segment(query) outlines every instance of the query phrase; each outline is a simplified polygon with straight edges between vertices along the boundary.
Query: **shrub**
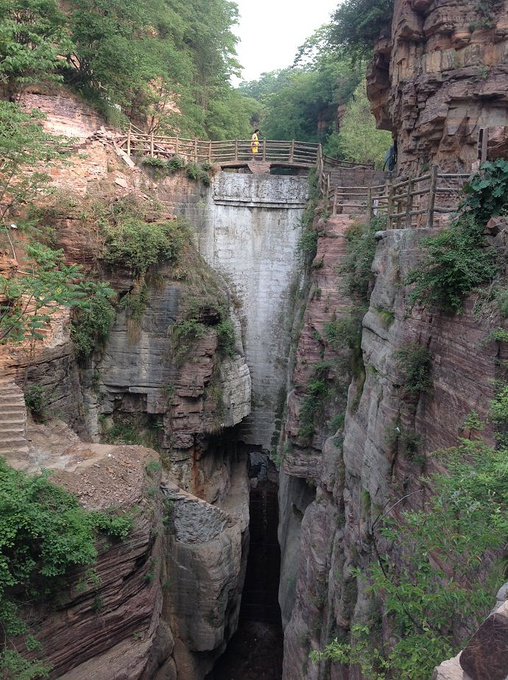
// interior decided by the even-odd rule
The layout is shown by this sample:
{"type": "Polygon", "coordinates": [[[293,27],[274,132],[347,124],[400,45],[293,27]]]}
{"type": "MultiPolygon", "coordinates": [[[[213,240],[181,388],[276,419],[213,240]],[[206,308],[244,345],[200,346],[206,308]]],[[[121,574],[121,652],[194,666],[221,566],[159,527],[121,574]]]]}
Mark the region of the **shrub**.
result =
{"type": "Polygon", "coordinates": [[[223,318],[216,327],[216,331],[219,351],[225,355],[231,357],[235,355],[235,335],[233,321],[229,318],[223,318]]]}
{"type": "Polygon", "coordinates": [[[45,389],[39,385],[30,385],[25,391],[24,396],[25,404],[30,413],[35,420],[41,422],[44,420],[45,403],[45,389]]]}
{"type": "Polygon", "coordinates": [[[184,242],[184,231],[179,221],[167,221],[163,223],[148,223],[138,218],[127,218],[114,225],[109,225],[105,228],[106,236],[102,259],[110,265],[116,266],[120,265],[130,268],[135,275],[144,275],[149,268],[165,260],[175,260],[184,242]]]}
{"type": "Polygon", "coordinates": [[[146,166],[163,169],[167,169],[168,163],[163,159],[158,157],[152,156],[147,157],[143,157],[142,164],[146,166]]]}
{"type": "Polygon", "coordinates": [[[200,178],[201,174],[201,171],[198,165],[194,163],[189,163],[186,168],[186,174],[188,178],[192,180],[196,180],[200,178]]]}
{"type": "Polygon", "coordinates": [[[471,213],[478,224],[483,227],[490,218],[501,213],[506,212],[508,180],[508,160],[498,159],[493,162],[484,162],[479,171],[464,185],[463,190],[464,197],[460,205],[460,211],[471,213]]]}
{"type": "Polygon", "coordinates": [[[203,171],[200,171],[199,177],[201,181],[204,186],[210,186],[211,182],[211,179],[208,173],[203,171]]]}
{"type": "Polygon", "coordinates": [[[395,353],[397,368],[401,375],[402,381],[402,392],[411,395],[416,395],[420,393],[425,393],[431,391],[432,383],[430,375],[432,363],[432,357],[430,351],[425,347],[416,342],[412,342],[407,344],[395,353]]]}
{"type": "Polygon", "coordinates": [[[89,295],[78,303],[71,325],[71,339],[73,340],[77,357],[82,358],[89,356],[98,348],[104,346],[109,335],[109,332],[115,318],[115,309],[112,303],[112,297],[114,293],[107,283],[96,283],[90,282],[89,295]]]}
{"type": "Polygon", "coordinates": [[[473,216],[466,213],[453,221],[450,227],[429,238],[423,239],[422,246],[425,252],[425,257],[421,264],[408,273],[405,283],[413,286],[409,296],[410,307],[416,304],[431,305],[456,314],[462,310],[464,297],[476,287],[492,279],[498,270],[495,250],[486,244],[481,224],[475,222],[473,216]]]}
{"type": "Polygon", "coordinates": [[[185,162],[182,158],[178,156],[173,156],[167,163],[168,168],[171,173],[175,173],[176,172],[184,167],[185,167],[185,162]]]}
{"type": "Polygon", "coordinates": [[[346,255],[343,262],[338,268],[338,272],[343,276],[342,287],[346,294],[365,305],[368,303],[373,278],[371,270],[377,243],[375,237],[376,232],[385,228],[386,222],[384,218],[374,217],[369,224],[352,224],[347,230],[345,235],[347,242],[346,255]]]}
{"type": "MultiPolygon", "coordinates": [[[[47,475],[30,476],[9,466],[0,458],[0,622],[5,637],[20,635],[27,631],[27,626],[19,616],[18,607],[26,601],[46,599],[65,588],[69,575],[74,568],[94,563],[97,556],[95,541],[98,534],[103,533],[118,538],[125,538],[132,525],[132,515],[117,516],[111,513],[84,510],[75,496],[49,481],[47,475]]],[[[29,678],[40,676],[27,674],[31,668],[20,659],[9,655],[5,649],[0,657],[0,669],[3,677],[29,678]],[[6,675],[19,665],[20,675],[6,675]]]]}

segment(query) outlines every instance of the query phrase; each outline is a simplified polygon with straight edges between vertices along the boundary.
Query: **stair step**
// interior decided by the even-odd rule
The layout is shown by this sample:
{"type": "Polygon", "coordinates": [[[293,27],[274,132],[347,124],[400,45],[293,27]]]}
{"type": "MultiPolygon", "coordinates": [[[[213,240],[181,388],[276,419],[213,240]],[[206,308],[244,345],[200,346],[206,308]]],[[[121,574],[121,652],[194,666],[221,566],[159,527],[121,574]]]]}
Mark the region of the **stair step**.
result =
{"type": "Polygon", "coordinates": [[[0,431],[0,442],[5,442],[10,440],[14,438],[18,439],[25,436],[25,427],[11,427],[4,429],[2,428],[0,431]]]}
{"type": "Polygon", "coordinates": [[[25,423],[27,419],[26,411],[12,411],[5,413],[0,413],[0,428],[11,423],[18,423],[20,422],[25,423]]]}
{"type": "Polygon", "coordinates": [[[9,442],[0,442],[0,455],[4,455],[10,452],[18,452],[22,450],[28,453],[29,449],[25,439],[17,439],[9,442]]]}

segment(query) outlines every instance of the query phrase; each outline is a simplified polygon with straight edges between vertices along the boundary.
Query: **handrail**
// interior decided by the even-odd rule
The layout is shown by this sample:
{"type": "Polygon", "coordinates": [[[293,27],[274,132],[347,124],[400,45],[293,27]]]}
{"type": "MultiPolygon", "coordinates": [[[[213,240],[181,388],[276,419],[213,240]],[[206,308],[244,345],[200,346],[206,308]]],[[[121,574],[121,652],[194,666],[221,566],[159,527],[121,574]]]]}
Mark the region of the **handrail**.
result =
{"type": "Polygon", "coordinates": [[[390,176],[383,185],[335,186],[323,194],[334,215],[347,212],[351,214],[364,214],[369,220],[375,215],[387,217],[387,229],[396,228],[429,227],[433,225],[435,214],[451,214],[457,209],[458,195],[470,175],[466,173],[440,173],[437,164],[429,171],[419,177],[394,182],[390,176]]]}

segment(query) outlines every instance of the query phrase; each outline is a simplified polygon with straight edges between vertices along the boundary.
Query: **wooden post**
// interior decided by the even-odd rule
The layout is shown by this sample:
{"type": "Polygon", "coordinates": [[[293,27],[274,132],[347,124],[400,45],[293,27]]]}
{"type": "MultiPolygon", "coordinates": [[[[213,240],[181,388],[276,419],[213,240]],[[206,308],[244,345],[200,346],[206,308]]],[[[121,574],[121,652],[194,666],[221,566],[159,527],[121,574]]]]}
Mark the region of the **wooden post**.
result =
{"type": "Polygon", "coordinates": [[[393,211],[393,180],[391,176],[387,180],[387,192],[388,196],[387,209],[387,229],[390,229],[391,227],[393,211]]]}
{"type": "Polygon", "coordinates": [[[295,144],[295,140],[293,139],[291,140],[290,149],[290,153],[289,162],[292,163],[294,162],[294,156],[295,144]]]}
{"type": "Polygon", "coordinates": [[[238,161],[238,139],[235,139],[235,161],[238,161]]]}
{"type": "Polygon", "coordinates": [[[266,161],[266,140],[262,140],[263,154],[263,161],[266,161]]]}
{"type": "Polygon", "coordinates": [[[407,187],[406,200],[405,228],[410,228],[411,226],[412,197],[413,180],[409,178],[407,187]]]}
{"type": "Polygon", "coordinates": [[[194,162],[197,163],[198,161],[198,152],[197,143],[197,139],[195,139],[194,142],[194,162]]]}
{"type": "Polygon", "coordinates": [[[154,155],[154,141],[153,130],[150,134],[150,156],[153,157],[154,155]]]}
{"type": "Polygon", "coordinates": [[[433,164],[431,171],[430,183],[429,192],[429,201],[427,213],[427,222],[426,226],[429,228],[433,226],[434,209],[435,205],[437,183],[438,177],[438,166],[433,164]]]}
{"type": "Polygon", "coordinates": [[[127,154],[130,158],[131,152],[131,125],[129,125],[127,140],[127,154]]]}
{"type": "Polygon", "coordinates": [[[373,214],[372,189],[369,185],[368,189],[367,198],[367,218],[369,222],[372,220],[373,214]]]}
{"type": "Polygon", "coordinates": [[[177,135],[176,139],[175,148],[175,155],[178,155],[179,147],[179,139],[177,135]]]}

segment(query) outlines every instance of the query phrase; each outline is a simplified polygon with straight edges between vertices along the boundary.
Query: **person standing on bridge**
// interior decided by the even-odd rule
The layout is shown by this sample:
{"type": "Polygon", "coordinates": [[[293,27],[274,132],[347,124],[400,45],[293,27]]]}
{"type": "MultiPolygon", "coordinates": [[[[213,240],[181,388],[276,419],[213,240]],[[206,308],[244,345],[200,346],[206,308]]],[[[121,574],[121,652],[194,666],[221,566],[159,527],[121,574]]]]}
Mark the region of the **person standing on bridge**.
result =
{"type": "Polygon", "coordinates": [[[256,157],[257,152],[258,154],[259,140],[259,129],[255,129],[255,130],[251,137],[251,149],[253,156],[253,161],[256,157]]]}

